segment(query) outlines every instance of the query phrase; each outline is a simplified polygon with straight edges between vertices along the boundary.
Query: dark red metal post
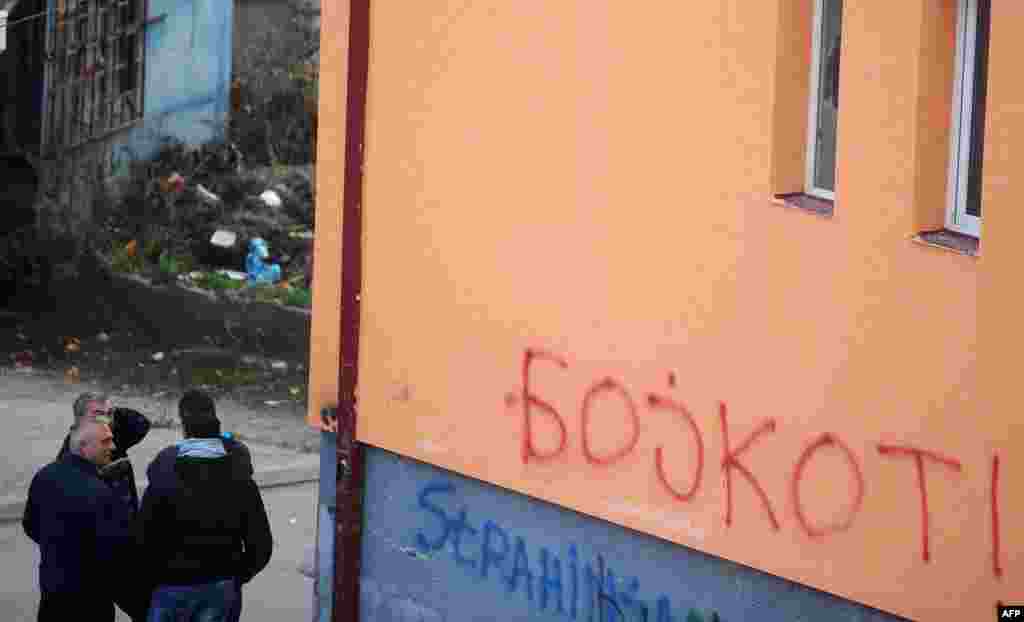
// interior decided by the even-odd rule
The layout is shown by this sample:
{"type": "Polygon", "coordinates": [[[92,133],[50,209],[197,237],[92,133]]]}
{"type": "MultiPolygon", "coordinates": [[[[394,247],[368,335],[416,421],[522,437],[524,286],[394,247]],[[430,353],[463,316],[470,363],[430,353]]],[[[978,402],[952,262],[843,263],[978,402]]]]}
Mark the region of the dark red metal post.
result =
{"type": "Polygon", "coordinates": [[[345,179],[343,202],[341,307],[337,450],[337,499],[333,622],[356,622],[359,618],[359,581],[361,566],[361,540],[365,478],[365,451],[355,438],[358,407],[356,399],[360,325],[360,297],[362,277],[362,216],[364,141],[369,62],[370,28],[370,0],[350,0],[344,175],[345,179]]]}

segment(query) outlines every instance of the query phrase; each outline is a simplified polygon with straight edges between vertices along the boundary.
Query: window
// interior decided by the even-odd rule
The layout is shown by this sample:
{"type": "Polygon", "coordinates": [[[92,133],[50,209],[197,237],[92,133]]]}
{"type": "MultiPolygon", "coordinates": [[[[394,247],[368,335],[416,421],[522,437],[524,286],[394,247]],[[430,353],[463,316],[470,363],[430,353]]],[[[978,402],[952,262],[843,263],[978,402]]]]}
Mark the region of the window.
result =
{"type": "Polygon", "coordinates": [[[0,53],[4,52],[7,44],[6,40],[8,15],[10,13],[6,10],[0,10],[0,53]]]}
{"type": "Polygon", "coordinates": [[[834,197],[835,180],[837,122],[839,87],[839,66],[841,42],[842,0],[815,0],[812,47],[805,190],[806,194],[831,201],[834,197]]]}
{"type": "Polygon", "coordinates": [[[43,128],[43,143],[48,150],[71,148],[131,124],[142,117],[142,73],[144,49],[143,0],[57,0],[53,22],[48,30],[47,49],[45,116],[43,128]]]}
{"type": "Polygon", "coordinates": [[[946,226],[953,231],[977,237],[981,234],[981,187],[983,158],[990,16],[990,0],[959,0],[951,134],[951,149],[948,200],[949,205],[946,226]]]}

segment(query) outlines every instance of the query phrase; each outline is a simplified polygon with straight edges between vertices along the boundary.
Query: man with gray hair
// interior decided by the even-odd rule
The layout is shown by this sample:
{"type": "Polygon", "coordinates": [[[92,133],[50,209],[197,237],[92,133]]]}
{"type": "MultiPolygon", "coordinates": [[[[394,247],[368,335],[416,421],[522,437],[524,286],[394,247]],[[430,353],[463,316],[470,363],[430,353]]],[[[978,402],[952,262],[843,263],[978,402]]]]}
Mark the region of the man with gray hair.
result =
{"type": "MultiPolygon", "coordinates": [[[[139,499],[133,467],[126,451],[141,442],[150,430],[151,422],[139,412],[125,408],[114,408],[107,394],[92,392],[79,394],[73,404],[74,423],[57,457],[57,461],[64,460],[73,444],[71,439],[76,429],[86,422],[98,422],[109,426],[112,433],[113,446],[111,459],[100,467],[98,474],[108,485],[127,509],[129,518],[134,521],[139,510],[139,499]]],[[[128,573],[112,585],[114,602],[135,622],[145,622],[151,593],[145,585],[135,580],[135,576],[128,573]]]]}
{"type": "MultiPolygon", "coordinates": [[[[101,475],[130,508],[133,515],[139,510],[139,497],[132,465],[126,451],[143,440],[150,430],[151,422],[139,412],[125,408],[113,408],[110,399],[105,393],[87,392],[79,395],[73,404],[74,423],[71,430],[81,422],[87,420],[99,421],[110,426],[113,436],[115,448],[111,463],[101,471],[101,475]]],[[[68,453],[70,435],[65,440],[57,457],[58,461],[68,453]]]]}
{"type": "Polygon", "coordinates": [[[100,477],[100,469],[110,463],[116,449],[113,435],[108,424],[87,418],[77,424],[69,435],[67,453],[63,458],[46,466],[35,475],[30,485],[22,525],[27,536],[39,545],[41,556],[39,575],[41,597],[37,620],[43,622],[81,619],[99,622],[115,621],[114,595],[111,589],[109,569],[134,566],[130,511],[115,492],[100,477]]]}

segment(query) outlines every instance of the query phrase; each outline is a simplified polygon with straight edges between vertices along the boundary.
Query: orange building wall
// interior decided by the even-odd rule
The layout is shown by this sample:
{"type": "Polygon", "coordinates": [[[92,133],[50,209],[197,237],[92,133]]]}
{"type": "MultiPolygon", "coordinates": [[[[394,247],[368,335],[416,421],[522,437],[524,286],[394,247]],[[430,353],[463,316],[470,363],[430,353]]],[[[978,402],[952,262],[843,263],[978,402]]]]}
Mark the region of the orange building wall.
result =
{"type": "MultiPolygon", "coordinates": [[[[621,3],[424,0],[373,3],[367,128],[358,435],[361,440],[918,620],[986,619],[997,601],[1024,602],[1024,534],[1013,526],[1024,513],[1024,462],[1012,450],[1024,437],[1017,399],[1019,229],[1014,180],[1024,139],[1024,88],[1015,71],[1023,55],[1024,3],[993,0],[982,256],[969,257],[915,243],[913,234],[943,223],[953,0],[845,1],[836,200],[833,218],[821,218],[776,204],[771,195],[799,189],[806,121],[806,81],[793,54],[809,36],[798,30],[810,2],[621,3]],[[850,516],[857,483],[836,445],[815,454],[801,478],[794,477],[801,454],[826,431],[848,446],[864,479],[863,503],[847,530],[814,539],[800,525],[792,484],[798,479],[802,509],[814,524],[842,523],[850,516]],[[764,490],[779,525],[778,531],[743,473],[732,471],[732,523],[728,526],[720,403],[725,403],[732,449],[768,420],[774,424],[739,457],[764,490]],[[685,404],[701,434],[704,451],[702,482],[690,502],[674,499],[657,477],[656,448],[662,446],[667,483],[682,491],[692,483],[698,452],[683,416],[647,405],[651,393],[685,404]],[[923,560],[921,496],[913,458],[879,453],[879,444],[925,448],[959,462],[960,470],[925,459],[930,560],[923,560]],[[559,449],[559,429],[545,404],[566,424],[566,447],[549,460],[523,460],[524,404],[528,404],[537,453],[559,449]],[[993,561],[992,460],[999,453],[1000,572],[993,561]],[[585,411],[591,454],[608,456],[639,432],[635,447],[610,466],[588,463],[582,439],[585,411]],[[535,360],[524,391],[523,360],[528,347],[559,356],[566,366],[535,360]],[[621,394],[601,389],[604,377],[620,384],[636,406],[636,427],[621,394]]],[[[317,219],[318,226],[310,419],[337,392],[338,250],[344,117],[343,15],[328,3],[325,8],[317,219]]]]}
{"type": "Polygon", "coordinates": [[[308,422],[315,427],[322,427],[321,409],[337,405],[339,380],[341,299],[341,265],[342,199],[344,191],[344,156],[347,82],[347,42],[349,19],[348,2],[325,2],[322,7],[321,26],[321,64],[317,158],[314,267],[308,400],[308,422]]]}

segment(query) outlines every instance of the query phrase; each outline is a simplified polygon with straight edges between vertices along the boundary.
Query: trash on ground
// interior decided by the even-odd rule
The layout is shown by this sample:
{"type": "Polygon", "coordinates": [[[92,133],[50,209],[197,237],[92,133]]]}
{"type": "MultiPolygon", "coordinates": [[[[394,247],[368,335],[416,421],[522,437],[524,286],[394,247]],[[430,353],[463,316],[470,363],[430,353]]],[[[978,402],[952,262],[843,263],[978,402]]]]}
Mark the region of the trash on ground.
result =
{"type": "Polygon", "coordinates": [[[228,230],[218,229],[212,235],[210,239],[210,243],[221,248],[231,248],[236,244],[238,235],[236,233],[228,230]]]}
{"type": "Polygon", "coordinates": [[[216,273],[230,278],[231,279],[237,281],[245,281],[248,277],[246,274],[238,271],[223,269],[218,269],[216,273]]]}
{"type": "Polygon", "coordinates": [[[201,185],[197,185],[195,189],[197,196],[205,203],[211,206],[217,206],[221,204],[221,198],[201,185]]]}
{"type": "Polygon", "coordinates": [[[185,178],[176,172],[165,178],[161,179],[159,183],[161,191],[165,194],[184,191],[185,186],[185,178]]]}
{"type": "Polygon", "coordinates": [[[266,207],[273,209],[278,209],[282,207],[283,203],[281,198],[278,193],[272,190],[267,190],[260,195],[260,198],[266,207]]]}
{"type": "Polygon", "coordinates": [[[274,263],[268,263],[270,256],[269,249],[265,240],[261,238],[252,238],[249,243],[249,250],[245,264],[248,277],[254,281],[265,283],[277,283],[281,278],[282,274],[281,265],[274,263]]]}

